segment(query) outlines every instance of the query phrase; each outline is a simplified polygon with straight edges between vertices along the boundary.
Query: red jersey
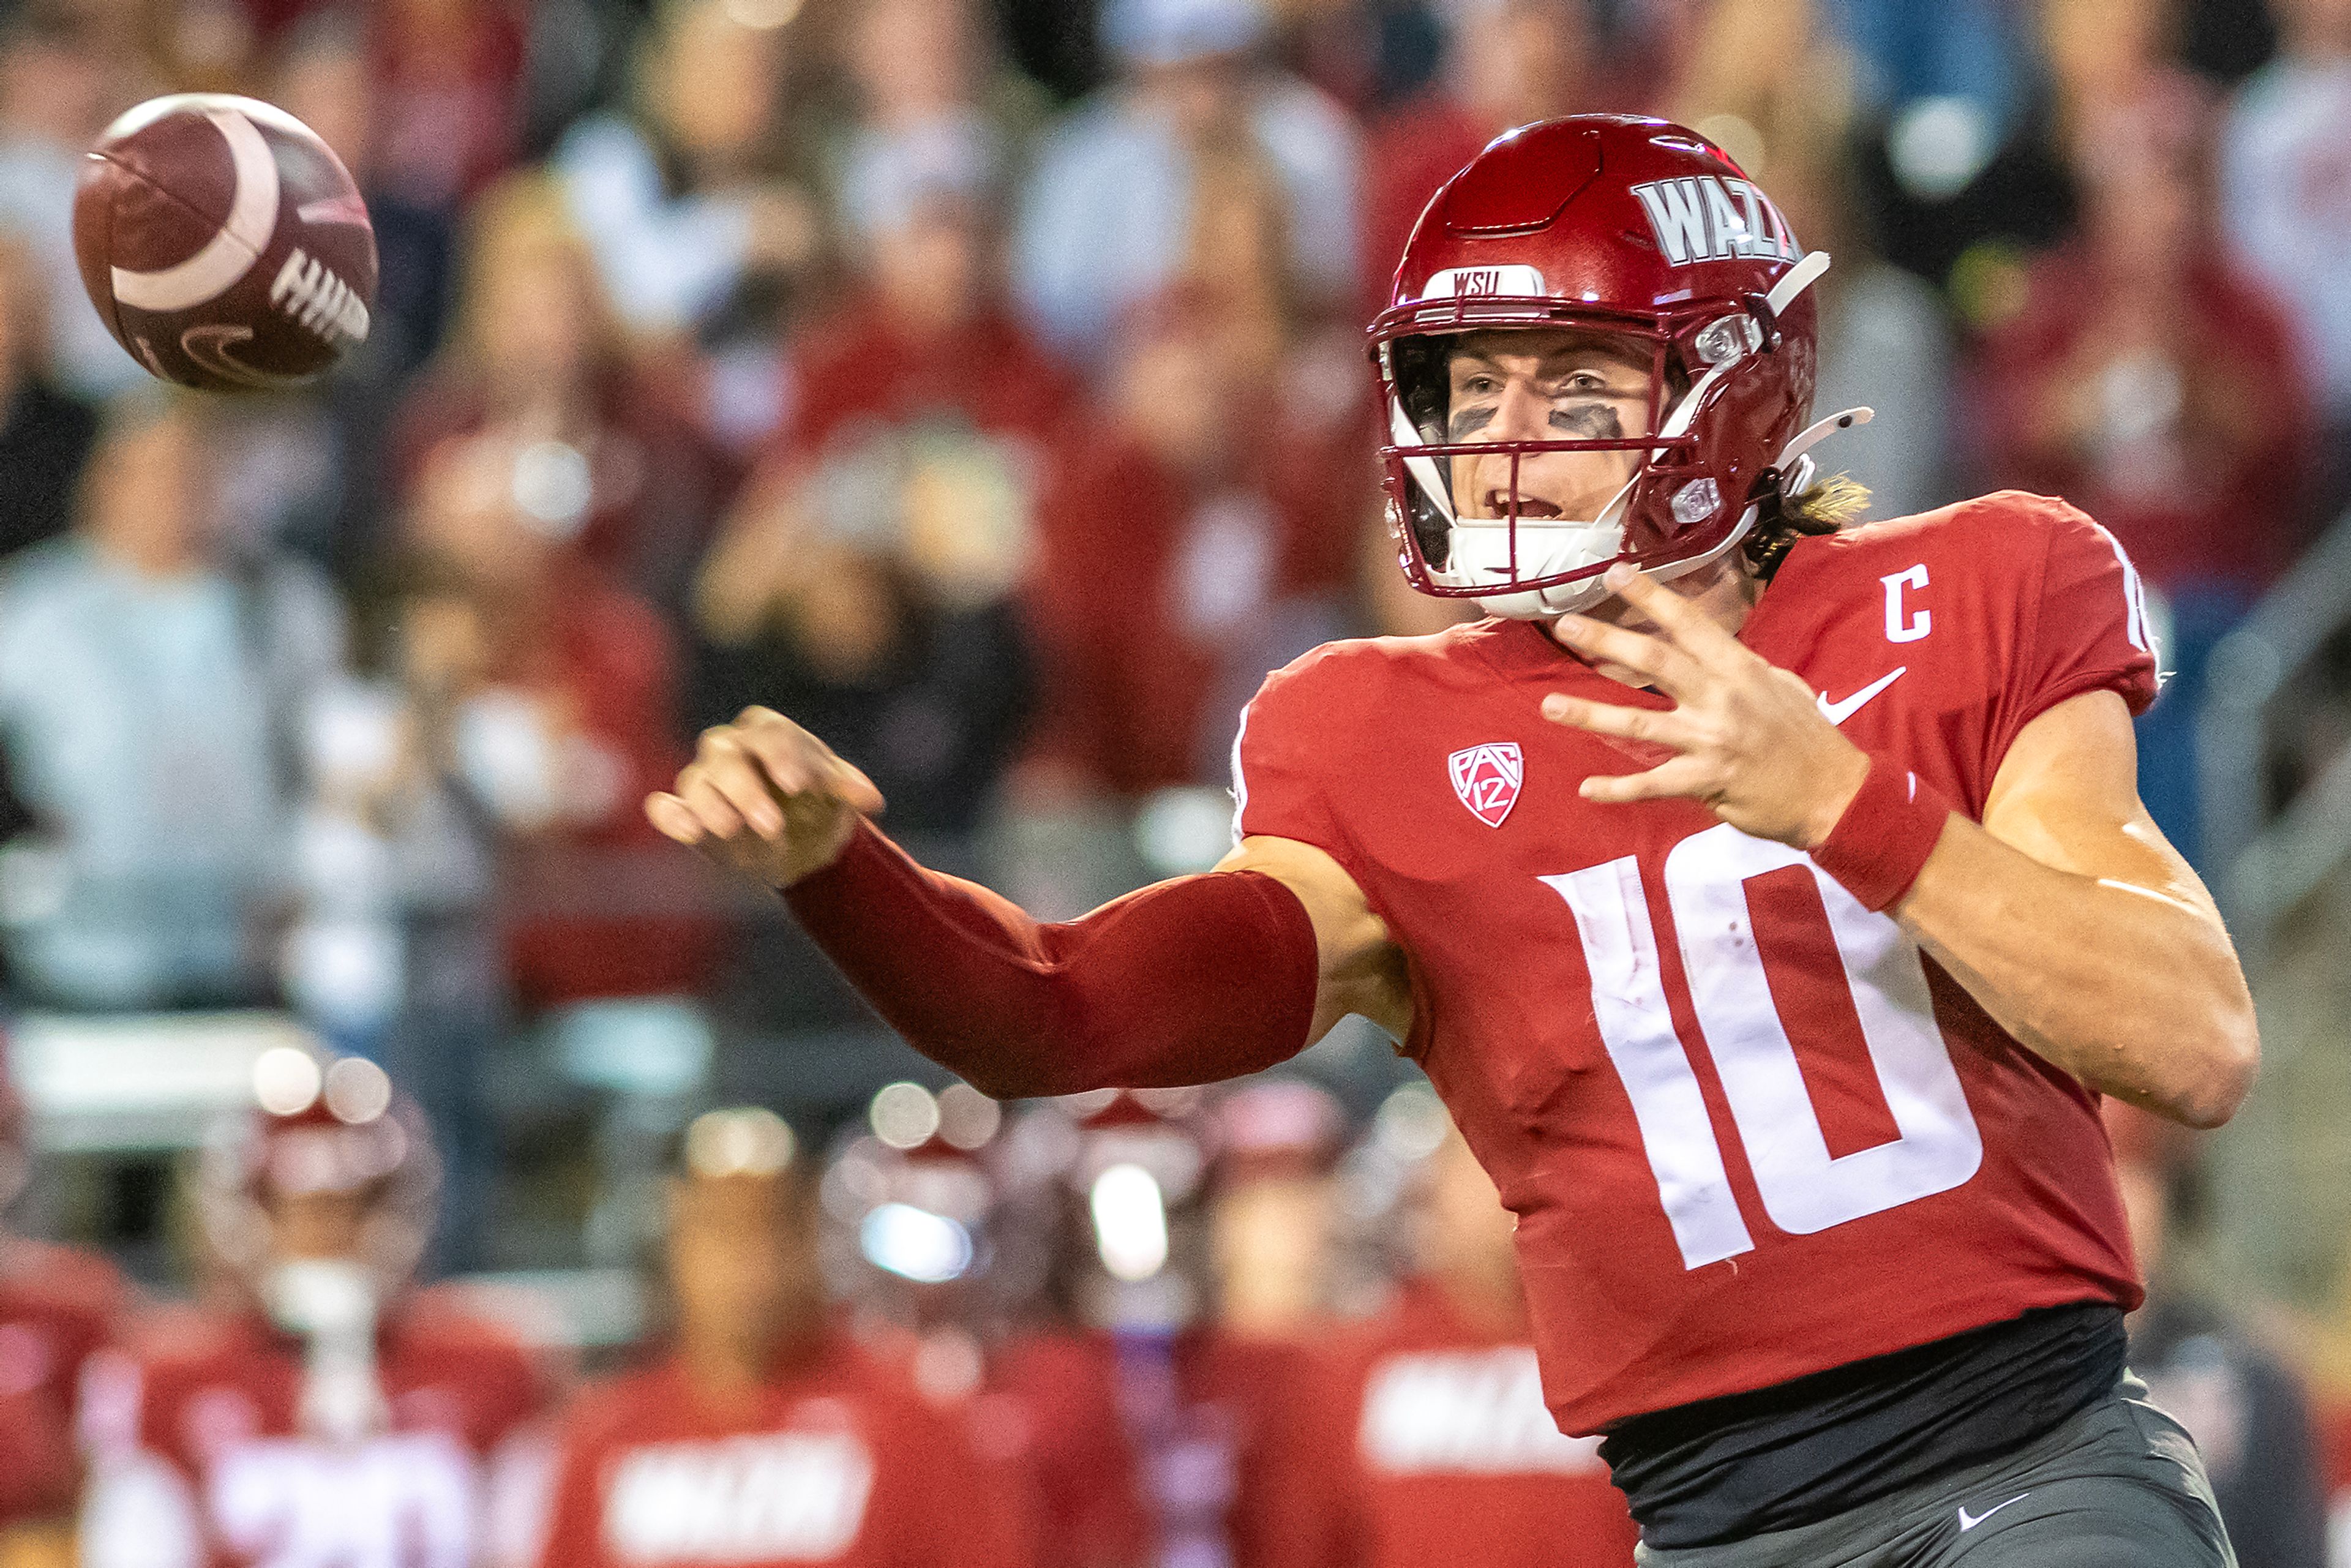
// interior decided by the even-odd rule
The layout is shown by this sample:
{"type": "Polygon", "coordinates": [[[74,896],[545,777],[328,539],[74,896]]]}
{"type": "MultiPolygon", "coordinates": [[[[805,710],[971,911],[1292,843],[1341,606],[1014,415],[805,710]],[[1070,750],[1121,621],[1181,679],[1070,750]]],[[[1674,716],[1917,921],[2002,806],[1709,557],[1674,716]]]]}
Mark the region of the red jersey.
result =
{"type": "Polygon", "coordinates": [[[2320,1430],[2324,1483],[2326,1490],[2330,1563],[2344,1568],[2351,1568],[2351,1401],[2321,1407],[2315,1418],[2320,1430]]]}
{"type": "Polygon", "coordinates": [[[426,1292],[387,1319],[379,1337],[377,1375],[390,1416],[386,1432],[341,1444],[301,1432],[297,1420],[304,1379],[302,1345],[256,1316],[183,1315],[95,1364],[85,1384],[84,1424],[96,1443],[98,1472],[83,1526],[83,1561],[94,1568],[118,1563],[169,1568],[471,1568],[488,1557],[496,1464],[520,1447],[549,1396],[534,1359],[502,1331],[458,1313],[426,1292]]]}
{"type": "Polygon", "coordinates": [[[925,1402],[909,1379],[844,1336],[828,1336],[810,1364],[777,1378],[743,1410],[712,1409],[671,1361],[584,1395],[564,1423],[554,1511],[540,1561],[545,1568],[703,1568],[823,1563],[876,1568],[1027,1568],[1030,1561],[1018,1506],[971,1446],[962,1423],[925,1402]]]}
{"type": "Polygon", "coordinates": [[[109,1338],[128,1300],[128,1289],[112,1264],[93,1254],[14,1239],[0,1243],[0,1530],[31,1521],[65,1518],[72,1513],[81,1479],[73,1421],[76,1384],[88,1356],[109,1338]]]}
{"type": "Polygon", "coordinates": [[[1014,1341],[994,1358],[987,1385],[976,1402],[975,1419],[1011,1450],[1030,1499],[1040,1568],[1139,1568],[1150,1559],[1154,1531],[1133,1446],[1123,1423],[1116,1357],[1106,1334],[1043,1332],[1014,1341]]]}
{"type": "MultiPolygon", "coordinates": [[[[1645,770],[1667,752],[1544,722],[1538,704],[1555,689],[1607,703],[1667,706],[1568,657],[1540,623],[1489,621],[1428,637],[1331,644],[1271,677],[1246,712],[1236,746],[1238,831],[1318,845],[1347,870],[1409,959],[1416,1014],[1405,1050],[1421,1062],[1518,1219],[1519,1251],[1550,1406],[1565,1431],[1589,1434],[1631,1415],[1760,1387],[2068,1301],[2140,1299],[2095,1095],[2011,1040],[1886,916],[1870,913],[1798,851],[1740,833],[1690,800],[1607,805],[1579,797],[1582,778],[1645,770]]],[[[2113,538],[2063,502],[2009,493],[1796,543],[1740,632],[1744,644],[1805,679],[1848,737],[1918,774],[1978,819],[2007,747],[2027,721],[2074,695],[2111,689],[2138,710],[2154,697],[2156,667],[2135,574],[2113,538]]]]}
{"type": "Polygon", "coordinates": [[[1273,1568],[1414,1568],[1437,1562],[1475,1563],[1482,1568],[1629,1568],[1637,1534],[1624,1497],[1610,1482],[1594,1438],[1563,1437],[1544,1408],[1535,1353],[1526,1335],[1488,1332],[1469,1323],[1434,1282],[1413,1282],[1391,1309],[1324,1349],[1306,1382],[1276,1486],[1273,1568]]]}

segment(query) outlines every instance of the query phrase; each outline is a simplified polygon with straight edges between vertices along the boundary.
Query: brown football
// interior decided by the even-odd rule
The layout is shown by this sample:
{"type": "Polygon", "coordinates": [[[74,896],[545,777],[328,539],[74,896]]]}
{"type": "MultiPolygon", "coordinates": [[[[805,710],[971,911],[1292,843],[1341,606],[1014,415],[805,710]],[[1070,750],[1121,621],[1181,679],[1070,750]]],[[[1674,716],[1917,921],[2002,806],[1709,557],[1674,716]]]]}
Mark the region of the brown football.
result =
{"type": "Polygon", "coordinates": [[[116,339],[154,375],[183,385],[222,391],[270,390],[298,384],[328,370],[366,338],[378,270],[374,234],[357,186],[337,155],[301,121],[266,102],[221,93],[160,97],[128,111],[109,127],[84,160],[74,204],[74,240],[81,275],[90,298],[116,339]]]}

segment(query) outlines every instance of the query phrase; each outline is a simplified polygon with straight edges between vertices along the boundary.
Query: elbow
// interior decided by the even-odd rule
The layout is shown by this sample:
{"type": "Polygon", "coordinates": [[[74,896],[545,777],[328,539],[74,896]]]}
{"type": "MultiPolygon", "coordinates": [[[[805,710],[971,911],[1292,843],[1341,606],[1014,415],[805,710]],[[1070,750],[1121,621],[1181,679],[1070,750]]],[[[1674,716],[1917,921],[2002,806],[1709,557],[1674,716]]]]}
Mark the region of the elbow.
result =
{"type": "Polygon", "coordinates": [[[2165,1108],[2181,1124],[2199,1130],[2215,1130],[2230,1121],[2250,1093],[2258,1073],[2260,1055],[2258,1027],[2252,1000],[2240,984],[2194,1034],[2201,1047],[2193,1053],[2189,1081],[2179,1087],[2165,1108]]]}
{"type": "Polygon", "coordinates": [[[2197,1079],[2177,1106],[2179,1120],[2198,1130],[2215,1130],[2230,1121],[2250,1093],[2259,1071],[2259,1036],[2247,1005],[2244,1018],[2216,1035],[2207,1052],[2197,1079]]]}

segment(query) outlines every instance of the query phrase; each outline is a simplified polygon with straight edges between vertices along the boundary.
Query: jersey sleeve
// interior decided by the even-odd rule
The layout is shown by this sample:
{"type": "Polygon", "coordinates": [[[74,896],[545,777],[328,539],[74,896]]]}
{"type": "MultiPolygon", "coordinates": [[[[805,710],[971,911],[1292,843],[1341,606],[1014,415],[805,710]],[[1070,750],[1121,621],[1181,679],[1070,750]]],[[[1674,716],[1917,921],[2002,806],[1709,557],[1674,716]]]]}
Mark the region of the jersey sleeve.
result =
{"type": "Polygon", "coordinates": [[[1328,667],[1323,655],[1312,654],[1269,676],[1242,713],[1232,753],[1235,842],[1250,836],[1280,837],[1314,845],[1345,862],[1344,844],[1329,805],[1324,781],[1333,751],[1327,733],[1329,706],[1316,688],[1328,685],[1321,674],[1328,667]]]}
{"type": "MultiPolygon", "coordinates": [[[[2122,544],[2106,529],[2064,502],[2039,501],[2032,511],[2033,531],[2040,536],[2040,570],[2020,573],[2019,591],[2027,596],[2018,621],[2022,630],[2002,693],[1993,757],[2004,756],[2010,743],[2035,717],[2071,697],[2099,689],[2113,691],[2137,715],[2154,702],[2159,683],[2158,652],[2142,581],[2122,544]]],[[[2021,540],[2026,559],[2031,559],[2031,546],[2021,540]]]]}

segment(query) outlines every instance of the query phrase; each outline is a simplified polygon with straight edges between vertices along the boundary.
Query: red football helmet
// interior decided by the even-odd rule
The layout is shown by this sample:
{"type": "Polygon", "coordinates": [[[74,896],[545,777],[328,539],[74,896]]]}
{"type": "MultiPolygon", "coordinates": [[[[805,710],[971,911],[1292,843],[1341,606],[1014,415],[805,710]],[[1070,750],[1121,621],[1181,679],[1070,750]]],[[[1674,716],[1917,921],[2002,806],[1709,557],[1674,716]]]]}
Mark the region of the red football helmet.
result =
{"type": "Polygon", "coordinates": [[[255,1062],[252,1105],[224,1124],[205,1154],[200,1216],[214,1261],[248,1287],[260,1286],[274,1264],[267,1206],[272,1197],[349,1192],[365,1197],[367,1213],[358,1259],[382,1293],[404,1285],[425,1249],[437,1212],[441,1166],[421,1110],[373,1063],[355,1057],[324,1060],[290,1046],[265,1051],[255,1062]]]}
{"type": "Polygon", "coordinates": [[[1531,125],[1499,137],[1434,196],[1416,225],[1395,276],[1391,303],[1369,329],[1388,410],[1390,444],[1381,448],[1391,520],[1413,586],[1437,597],[1475,599],[1489,614],[1530,618],[1577,609],[1601,597],[1600,575],[1619,559],[1667,578],[1715,559],[1742,540],[1771,492],[1793,493],[1809,481],[1804,448],[1831,426],[1867,417],[1861,410],[1805,431],[1815,380],[1815,308],[1804,291],[1827,266],[1826,255],[1803,253],[1782,214],[1726,154],[1695,133],[1660,120],[1586,114],[1531,125]],[[1650,361],[1648,434],[1553,440],[1455,441],[1447,431],[1450,348],[1463,333],[1528,328],[1579,328],[1635,347],[1650,361]],[[1520,465],[1540,453],[1638,452],[1633,476],[1592,518],[1521,513],[1520,465]],[[1508,456],[1507,497],[1494,517],[1458,505],[1452,488],[1456,459],[1508,456]]]}

